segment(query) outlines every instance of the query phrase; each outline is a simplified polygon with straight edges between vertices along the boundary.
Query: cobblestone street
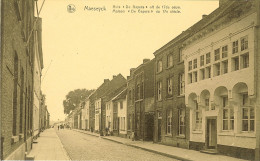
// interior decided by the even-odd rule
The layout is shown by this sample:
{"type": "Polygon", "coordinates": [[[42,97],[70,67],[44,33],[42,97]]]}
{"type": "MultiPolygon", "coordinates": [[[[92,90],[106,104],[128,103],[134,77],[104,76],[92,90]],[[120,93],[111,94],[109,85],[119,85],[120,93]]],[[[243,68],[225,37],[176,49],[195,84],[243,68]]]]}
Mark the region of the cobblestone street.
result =
{"type": "Polygon", "coordinates": [[[163,156],[149,152],[124,145],[112,142],[98,137],[92,136],[70,130],[64,129],[60,130],[56,130],[57,133],[62,143],[68,154],[72,160],[154,160],[173,161],[174,159],[163,156]]]}

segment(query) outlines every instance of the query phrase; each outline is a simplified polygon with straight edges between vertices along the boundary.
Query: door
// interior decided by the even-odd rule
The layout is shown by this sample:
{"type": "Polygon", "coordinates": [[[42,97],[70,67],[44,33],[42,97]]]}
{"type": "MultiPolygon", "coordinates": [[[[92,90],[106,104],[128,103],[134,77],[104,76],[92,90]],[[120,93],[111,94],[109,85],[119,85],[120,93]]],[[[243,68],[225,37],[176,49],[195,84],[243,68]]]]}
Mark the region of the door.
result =
{"type": "Polygon", "coordinates": [[[206,134],[207,148],[210,149],[216,149],[217,145],[217,123],[216,119],[207,119],[207,136],[206,134]]]}
{"type": "Polygon", "coordinates": [[[162,118],[161,111],[158,111],[158,142],[161,142],[161,126],[162,118]]]}

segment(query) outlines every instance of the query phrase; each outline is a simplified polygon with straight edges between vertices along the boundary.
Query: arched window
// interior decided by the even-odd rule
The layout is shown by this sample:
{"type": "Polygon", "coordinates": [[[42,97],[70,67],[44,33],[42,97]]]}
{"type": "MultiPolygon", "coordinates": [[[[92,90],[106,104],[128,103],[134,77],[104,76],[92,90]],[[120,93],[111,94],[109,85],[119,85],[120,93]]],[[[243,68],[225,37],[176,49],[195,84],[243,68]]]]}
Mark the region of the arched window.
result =
{"type": "Polygon", "coordinates": [[[13,136],[16,136],[17,134],[17,93],[18,77],[18,57],[16,52],[15,51],[14,62],[14,77],[13,82],[14,86],[13,91],[13,131],[12,129],[13,136]]]}

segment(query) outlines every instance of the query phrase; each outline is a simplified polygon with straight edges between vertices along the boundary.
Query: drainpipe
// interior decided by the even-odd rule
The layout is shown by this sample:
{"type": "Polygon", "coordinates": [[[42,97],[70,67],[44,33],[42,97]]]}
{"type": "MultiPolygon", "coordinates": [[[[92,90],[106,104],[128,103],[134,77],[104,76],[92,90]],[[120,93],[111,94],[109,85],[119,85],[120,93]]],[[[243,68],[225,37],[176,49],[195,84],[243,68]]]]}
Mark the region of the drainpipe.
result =
{"type": "Polygon", "coordinates": [[[259,0],[255,0],[256,6],[257,17],[255,31],[255,41],[256,39],[255,48],[255,80],[256,92],[255,90],[256,98],[256,136],[256,144],[255,155],[255,159],[256,161],[260,161],[260,39],[259,41],[260,35],[260,2],[259,0]]]}
{"type": "MultiPolygon", "coordinates": [[[[3,18],[3,14],[4,14],[2,5],[3,1],[1,0],[0,1],[0,11],[1,15],[0,22],[1,29],[0,30],[1,39],[0,40],[0,48],[2,55],[1,53],[0,56],[0,63],[1,61],[0,68],[0,75],[2,75],[2,71],[3,58],[2,54],[3,55],[3,49],[2,45],[3,39],[4,36],[2,34],[3,26],[2,22],[3,18]]],[[[0,131],[1,140],[0,151],[0,158],[1,160],[5,159],[3,157],[3,147],[4,137],[2,137],[1,130],[0,131]]],[[[1,128],[2,116],[2,108],[0,108],[0,126],[1,128]]],[[[2,93],[1,88],[2,90],[2,80],[0,82],[0,93],[2,93]]],[[[0,95],[0,105],[2,102],[2,95],[0,95]]],[[[0,79],[2,79],[2,76],[1,77],[0,79]]]]}

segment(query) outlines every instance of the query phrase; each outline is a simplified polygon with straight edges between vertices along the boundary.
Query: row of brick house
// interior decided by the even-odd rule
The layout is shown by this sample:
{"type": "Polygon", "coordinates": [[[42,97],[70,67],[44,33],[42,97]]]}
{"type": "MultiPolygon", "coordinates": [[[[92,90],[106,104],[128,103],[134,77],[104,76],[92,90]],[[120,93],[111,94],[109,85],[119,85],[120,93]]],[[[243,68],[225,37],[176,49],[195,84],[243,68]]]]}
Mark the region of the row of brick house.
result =
{"type": "Polygon", "coordinates": [[[103,84],[95,91],[75,110],[68,116],[67,121],[75,128],[97,132],[103,135],[108,134],[139,140],[159,142],[163,144],[213,153],[218,153],[244,159],[259,160],[260,132],[260,80],[260,68],[259,11],[259,1],[234,1],[220,0],[218,8],[210,14],[205,16],[198,22],[156,51],[152,60],[144,59],[142,64],[135,68],[130,69],[130,76],[125,80],[120,74],[111,80],[105,79],[103,84]]]}
{"type": "Polygon", "coordinates": [[[41,91],[41,78],[43,66],[42,41],[42,19],[34,16],[35,0],[21,0],[23,1],[11,0],[9,1],[1,1],[1,77],[1,85],[0,89],[1,101],[0,113],[1,127],[1,160],[24,160],[31,149],[33,144],[33,140],[37,138],[42,130],[48,127],[49,121],[49,113],[46,105],[45,104],[45,98],[41,91]]]}

